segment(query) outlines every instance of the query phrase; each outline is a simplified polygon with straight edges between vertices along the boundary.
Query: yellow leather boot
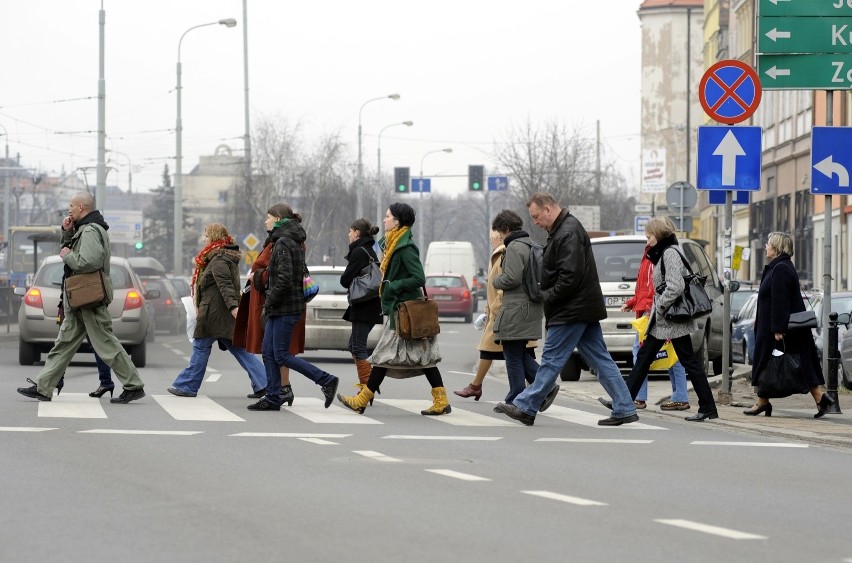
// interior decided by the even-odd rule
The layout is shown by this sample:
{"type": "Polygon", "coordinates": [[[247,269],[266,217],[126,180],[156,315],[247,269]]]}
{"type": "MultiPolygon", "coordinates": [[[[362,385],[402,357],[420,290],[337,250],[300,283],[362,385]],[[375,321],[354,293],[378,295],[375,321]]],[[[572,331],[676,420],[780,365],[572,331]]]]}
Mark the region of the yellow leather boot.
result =
{"type": "Polygon", "coordinates": [[[363,414],[369,404],[371,404],[374,394],[365,384],[356,396],[344,396],[338,393],[337,396],[338,400],[344,405],[354,411],[363,414]]]}
{"type": "Polygon", "coordinates": [[[421,411],[421,415],[438,415],[449,414],[452,410],[447,398],[446,388],[442,387],[432,388],[433,403],[432,406],[428,409],[421,411]]]}

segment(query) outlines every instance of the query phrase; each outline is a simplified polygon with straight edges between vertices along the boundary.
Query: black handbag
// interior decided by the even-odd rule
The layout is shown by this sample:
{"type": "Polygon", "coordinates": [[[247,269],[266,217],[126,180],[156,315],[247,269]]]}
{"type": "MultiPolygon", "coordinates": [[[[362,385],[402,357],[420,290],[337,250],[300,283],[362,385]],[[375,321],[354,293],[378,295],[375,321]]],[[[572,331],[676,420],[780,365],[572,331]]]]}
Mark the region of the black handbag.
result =
{"type": "Polygon", "coordinates": [[[771,355],[757,376],[757,395],[762,398],[781,398],[796,394],[803,394],[808,392],[808,387],[803,381],[800,358],[798,354],[785,352],[779,355],[771,355]]]}
{"type": "Polygon", "coordinates": [[[350,304],[357,304],[379,297],[379,289],[382,279],[382,273],[378,262],[364,249],[364,252],[368,254],[369,263],[350,283],[348,294],[348,300],[350,304]]]}
{"type": "Polygon", "coordinates": [[[790,314],[788,324],[788,330],[817,328],[817,318],[814,310],[808,310],[790,314]]]}
{"type": "MultiPolygon", "coordinates": [[[[708,314],[712,311],[712,304],[704,288],[707,276],[701,276],[693,273],[690,266],[684,256],[675,249],[681,259],[689,274],[684,277],[685,287],[683,292],[666,311],[664,315],[666,320],[677,322],[685,322],[691,319],[696,319],[708,314]]],[[[661,259],[662,274],[665,280],[665,262],[661,259]]],[[[662,293],[661,289],[657,289],[658,293],[662,293]]]]}

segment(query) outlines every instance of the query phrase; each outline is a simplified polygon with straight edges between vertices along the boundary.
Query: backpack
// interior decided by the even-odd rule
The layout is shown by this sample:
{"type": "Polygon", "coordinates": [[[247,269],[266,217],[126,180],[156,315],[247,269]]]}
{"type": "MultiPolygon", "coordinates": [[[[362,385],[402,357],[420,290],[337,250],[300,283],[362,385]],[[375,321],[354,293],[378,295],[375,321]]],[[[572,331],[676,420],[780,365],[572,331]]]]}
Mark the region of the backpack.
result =
{"type": "Polygon", "coordinates": [[[543,246],[531,240],[527,241],[519,240],[518,242],[528,245],[530,249],[526,266],[523,276],[522,283],[523,288],[528,298],[533,302],[540,303],[544,300],[540,289],[540,285],[543,268],[543,246]]]}

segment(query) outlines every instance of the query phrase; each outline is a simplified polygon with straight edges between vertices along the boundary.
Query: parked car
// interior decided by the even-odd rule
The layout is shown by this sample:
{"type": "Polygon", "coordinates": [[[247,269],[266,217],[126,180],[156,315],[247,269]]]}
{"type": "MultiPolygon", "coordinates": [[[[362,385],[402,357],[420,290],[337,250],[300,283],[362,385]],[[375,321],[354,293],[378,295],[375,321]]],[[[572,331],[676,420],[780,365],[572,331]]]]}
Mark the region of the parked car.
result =
{"type": "Polygon", "coordinates": [[[468,283],[468,287],[472,290],[473,310],[476,311],[478,304],[478,287],[485,284],[485,277],[477,278],[477,272],[475,254],[472,243],[465,241],[432,241],[428,247],[424,267],[426,273],[441,274],[452,274],[463,275],[468,283]]]}
{"type": "MultiPolygon", "coordinates": [[[[319,286],[320,292],[307,304],[305,350],[347,350],[352,326],[350,322],[343,320],[343,315],[348,306],[347,290],[340,285],[340,276],[346,268],[338,266],[308,266],[312,278],[319,286]]],[[[381,332],[381,325],[376,325],[369,334],[367,343],[368,349],[372,350],[377,343],[381,332]]]]}
{"type": "MultiPolygon", "coordinates": [[[[811,328],[820,361],[822,361],[823,341],[822,319],[823,309],[823,293],[817,292],[810,297],[810,303],[816,314],[818,327],[812,329],[811,328]]],[[[832,292],[831,297],[831,311],[840,314],[852,312],[852,292],[832,292]]],[[[838,325],[838,346],[847,329],[846,325],[842,323],[838,325]]]]}
{"type": "Polygon", "coordinates": [[[753,364],[754,346],[754,324],[756,316],[757,292],[743,292],[748,297],[736,315],[733,315],[733,323],[731,333],[731,347],[732,361],[748,365],[753,364]]]}
{"type": "Polygon", "coordinates": [[[439,316],[460,316],[464,318],[464,322],[471,323],[473,319],[473,314],[477,309],[470,289],[464,276],[460,274],[426,274],[425,286],[428,297],[436,301],[438,306],[439,316]]]}
{"type": "Polygon", "coordinates": [[[152,257],[140,256],[134,256],[127,259],[138,276],[147,276],[166,277],[166,270],[162,263],[152,257]]]}
{"type": "MultiPolygon", "coordinates": [[[[58,335],[57,313],[61,295],[61,283],[65,264],[57,254],[44,259],[34,278],[33,285],[28,288],[16,288],[15,293],[24,296],[18,317],[19,327],[19,365],[32,365],[40,361],[42,354],[50,351],[58,335]]],[[[146,301],[159,298],[159,290],[146,291],[128,261],[124,258],[112,257],[110,263],[110,276],[114,291],[113,300],[108,308],[112,321],[113,332],[130,355],[133,362],[137,367],[146,367],[146,343],[153,330],[146,301]]],[[[78,351],[92,353],[88,343],[84,340],[78,351]]]]}
{"type": "Polygon", "coordinates": [[[186,330],[186,311],[178,293],[169,278],[156,276],[139,276],[145,290],[156,290],[160,292],[160,297],[151,301],[154,314],[154,320],[153,325],[156,330],[165,330],[170,334],[180,334],[186,330]]]}
{"type": "Polygon", "coordinates": [[[846,329],[841,337],[838,337],[838,346],[840,353],[840,365],[838,375],[838,382],[848,389],[852,390],[852,331],[848,330],[851,313],[839,314],[839,320],[846,329]]]}
{"type": "Polygon", "coordinates": [[[730,309],[732,318],[736,317],[741,309],[753,294],[757,294],[758,287],[750,287],[746,288],[741,285],[737,291],[730,294],[730,309]]]}
{"type": "Polygon", "coordinates": [[[180,277],[168,277],[176,292],[179,299],[191,295],[190,286],[190,282],[188,279],[180,277]]]}
{"type": "MultiPolygon", "coordinates": [[[[619,236],[592,238],[591,243],[608,317],[600,322],[608,351],[622,370],[629,370],[633,364],[632,349],[635,337],[631,322],[635,317],[634,312],[620,312],[621,305],[634,295],[636,278],[647,241],[642,235],[625,235],[619,236]]],[[[698,328],[692,335],[693,347],[709,375],[722,372],[722,338],[723,322],[731,322],[729,318],[723,321],[723,286],[701,243],[691,239],[680,239],[680,247],[695,274],[706,276],[705,289],[713,304],[712,313],[698,320],[698,328]]],[[[562,380],[575,381],[579,379],[581,370],[588,368],[576,349],[560,373],[562,380]]],[[[740,282],[731,281],[731,291],[737,291],[740,282]]]]}

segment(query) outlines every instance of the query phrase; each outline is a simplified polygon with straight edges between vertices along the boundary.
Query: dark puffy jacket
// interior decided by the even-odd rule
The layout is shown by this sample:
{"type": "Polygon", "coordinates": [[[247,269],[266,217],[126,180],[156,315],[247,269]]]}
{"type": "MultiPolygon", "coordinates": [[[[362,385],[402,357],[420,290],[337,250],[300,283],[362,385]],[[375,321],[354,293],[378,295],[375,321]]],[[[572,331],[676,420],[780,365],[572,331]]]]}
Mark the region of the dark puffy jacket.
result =
{"type": "Polygon", "coordinates": [[[549,230],[547,242],[543,254],[543,271],[540,285],[544,301],[544,312],[547,326],[574,323],[587,323],[599,321],[607,317],[605,306],[589,237],[581,223],[564,208],[549,230]]]}
{"type": "MultiPolygon", "coordinates": [[[[340,281],[341,286],[348,289],[353,280],[370,264],[370,260],[378,262],[374,247],[375,241],[371,236],[361,237],[350,244],[348,253],[346,257],[347,263],[345,271],[341,274],[340,281]]],[[[350,304],[344,314],[343,319],[352,322],[379,324],[383,323],[380,298],[376,296],[375,298],[360,303],[350,304]]]]}
{"type": "Polygon", "coordinates": [[[279,228],[281,235],[274,244],[268,269],[269,274],[265,308],[267,318],[285,315],[302,315],[306,308],[302,286],[305,268],[305,257],[303,249],[303,244],[306,238],[306,233],[298,222],[291,220],[285,223],[279,228]]]}

